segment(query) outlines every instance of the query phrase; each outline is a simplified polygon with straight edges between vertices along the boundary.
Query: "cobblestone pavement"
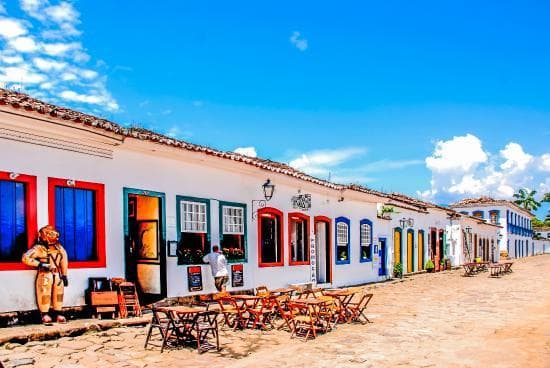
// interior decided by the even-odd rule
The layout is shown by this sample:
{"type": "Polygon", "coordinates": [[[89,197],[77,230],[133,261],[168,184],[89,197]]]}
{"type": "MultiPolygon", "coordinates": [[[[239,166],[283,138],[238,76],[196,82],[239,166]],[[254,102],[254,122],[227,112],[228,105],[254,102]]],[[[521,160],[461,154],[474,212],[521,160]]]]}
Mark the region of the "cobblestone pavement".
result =
{"type": "Polygon", "coordinates": [[[550,255],[518,260],[514,265],[514,273],[498,279],[489,277],[487,272],[471,278],[462,277],[462,271],[418,275],[404,282],[381,284],[369,287],[375,295],[367,314],[374,323],[366,325],[342,325],[332,332],[307,342],[289,339],[289,333],[282,331],[222,331],[221,338],[223,349],[219,352],[211,351],[200,355],[190,349],[168,350],[161,355],[157,349],[143,350],[145,328],[127,327],[45,342],[31,342],[25,345],[9,344],[0,349],[0,359],[6,367],[251,367],[437,367],[550,367],[550,289],[548,285],[550,266],[550,255]]]}

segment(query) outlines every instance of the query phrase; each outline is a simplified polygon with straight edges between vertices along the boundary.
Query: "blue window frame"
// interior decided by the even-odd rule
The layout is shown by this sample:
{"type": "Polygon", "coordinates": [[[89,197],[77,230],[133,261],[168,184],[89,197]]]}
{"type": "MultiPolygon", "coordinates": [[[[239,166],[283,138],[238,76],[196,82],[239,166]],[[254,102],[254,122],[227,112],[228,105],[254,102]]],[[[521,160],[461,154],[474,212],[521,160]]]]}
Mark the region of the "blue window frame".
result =
{"type": "Polygon", "coordinates": [[[74,261],[79,262],[96,260],[96,246],[97,242],[96,237],[96,230],[95,191],[87,189],[55,186],[55,221],[56,227],[60,234],[60,242],[66,250],[69,261],[74,261]]]}
{"type": "Polygon", "coordinates": [[[336,252],[335,261],[336,264],[350,264],[350,220],[345,217],[339,217],[335,219],[335,225],[336,229],[335,234],[335,254],[336,252]]]}
{"type": "Polygon", "coordinates": [[[489,211],[489,219],[492,224],[499,224],[500,222],[500,211],[498,210],[493,210],[489,211]]]}
{"type": "Polygon", "coordinates": [[[0,260],[3,262],[19,262],[28,245],[27,232],[26,209],[26,192],[25,183],[4,180],[0,180],[0,260]]]}
{"type": "Polygon", "coordinates": [[[372,221],[366,219],[360,220],[360,262],[368,262],[372,261],[372,252],[373,248],[372,246],[373,240],[373,226],[372,221]]]}

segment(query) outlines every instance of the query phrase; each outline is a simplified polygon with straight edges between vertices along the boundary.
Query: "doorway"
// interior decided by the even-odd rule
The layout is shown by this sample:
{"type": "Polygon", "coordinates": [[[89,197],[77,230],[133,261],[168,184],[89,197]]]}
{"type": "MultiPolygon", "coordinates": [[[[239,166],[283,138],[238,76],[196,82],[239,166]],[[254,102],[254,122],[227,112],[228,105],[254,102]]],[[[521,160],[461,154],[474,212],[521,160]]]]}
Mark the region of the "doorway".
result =
{"type": "Polygon", "coordinates": [[[165,211],[165,197],[163,193],[124,188],[124,199],[125,257],[125,279],[135,284],[140,298],[140,303],[149,304],[165,298],[167,294],[166,288],[165,223],[164,215],[165,211]]]}
{"type": "Polygon", "coordinates": [[[410,229],[408,230],[407,231],[407,273],[412,273],[414,270],[414,239],[414,230],[410,229]]]}
{"type": "Polygon", "coordinates": [[[315,238],[316,260],[316,280],[318,284],[332,283],[331,266],[331,235],[330,231],[331,227],[331,221],[329,218],[322,216],[316,216],[314,220],[315,228],[315,238]]]}
{"type": "Polygon", "coordinates": [[[402,237],[402,232],[401,228],[394,228],[394,266],[398,263],[403,264],[401,248],[402,246],[402,242],[401,235],[402,237]]]}
{"type": "Polygon", "coordinates": [[[380,244],[379,253],[380,262],[379,271],[379,276],[386,276],[387,274],[386,261],[387,263],[386,242],[386,238],[379,238],[379,246],[380,244]]]}
{"type": "Polygon", "coordinates": [[[418,258],[417,256],[418,262],[418,271],[420,271],[424,269],[424,231],[419,229],[418,234],[418,248],[417,253],[418,251],[418,258]]]}
{"type": "Polygon", "coordinates": [[[442,260],[444,260],[445,255],[445,251],[444,248],[445,244],[444,231],[440,229],[438,233],[438,257],[437,262],[439,266],[439,270],[443,270],[443,268],[440,264],[442,260]]]}
{"type": "Polygon", "coordinates": [[[437,238],[437,231],[435,228],[431,228],[430,230],[429,245],[430,255],[430,259],[433,261],[435,270],[439,270],[439,259],[438,255],[437,238]]]}

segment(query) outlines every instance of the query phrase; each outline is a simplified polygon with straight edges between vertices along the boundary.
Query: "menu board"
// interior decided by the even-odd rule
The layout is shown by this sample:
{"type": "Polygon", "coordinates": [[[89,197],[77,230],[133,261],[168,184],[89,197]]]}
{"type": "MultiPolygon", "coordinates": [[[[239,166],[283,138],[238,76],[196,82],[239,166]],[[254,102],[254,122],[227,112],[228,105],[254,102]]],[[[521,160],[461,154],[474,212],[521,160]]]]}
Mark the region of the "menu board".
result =
{"type": "Polygon", "coordinates": [[[194,291],[201,291],[203,288],[202,276],[201,267],[199,266],[189,266],[188,268],[187,266],[188,280],[188,287],[189,291],[193,292],[194,291]]]}
{"type": "Polygon", "coordinates": [[[231,269],[232,287],[243,287],[244,285],[243,270],[243,265],[241,264],[233,264],[235,265],[231,265],[231,269]]]}

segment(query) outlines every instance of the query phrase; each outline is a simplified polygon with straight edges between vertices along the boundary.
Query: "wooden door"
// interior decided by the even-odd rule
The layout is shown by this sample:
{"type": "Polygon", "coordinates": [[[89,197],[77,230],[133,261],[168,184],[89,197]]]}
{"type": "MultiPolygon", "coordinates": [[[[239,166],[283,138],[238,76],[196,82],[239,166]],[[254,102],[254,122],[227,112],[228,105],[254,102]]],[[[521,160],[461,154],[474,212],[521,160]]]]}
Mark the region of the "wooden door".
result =
{"type": "Polygon", "coordinates": [[[424,263],[423,256],[424,252],[423,248],[424,244],[424,232],[419,230],[418,235],[418,242],[417,246],[418,252],[417,256],[418,266],[418,271],[423,270],[424,266],[423,261],[424,263]]]}
{"type": "Polygon", "coordinates": [[[414,232],[410,229],[407,233],[407,271],[408,273],[412,273],[414,269],[413,268],[413,260],[414,236],[414,232]]]}
{"type": "Polygon", "coordinates": [[[395,229],[394,232],[394,265],[398,263],[401,263],[401,230],[399,229],[395,229]]]}

